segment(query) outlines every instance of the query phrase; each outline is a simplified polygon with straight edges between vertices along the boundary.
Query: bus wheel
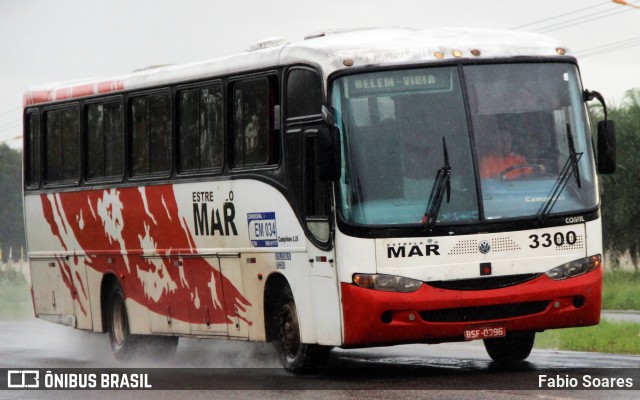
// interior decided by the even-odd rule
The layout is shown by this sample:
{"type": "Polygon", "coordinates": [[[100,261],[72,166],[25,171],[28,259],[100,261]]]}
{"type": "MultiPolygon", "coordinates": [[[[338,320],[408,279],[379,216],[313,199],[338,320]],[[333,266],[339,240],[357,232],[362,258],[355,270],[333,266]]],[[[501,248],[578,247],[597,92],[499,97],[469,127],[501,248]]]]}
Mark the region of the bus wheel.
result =
{"type": "Polygon", "coordinates": [[[124,295],[119,285],[114,285],[109,295],[108,308],[108,337],[115,358],[119,360],[125,360],[132,357],[135,346],[135,340],[134,336],[130,334],[129,330],[128,315],[124,295]]]}
{"type": "Polygon", "coordinates": [[[115,358],[121,361],[130,360],[134,358],[139,358],[154,361],[165,361],[173,356],[177,347],[179,337],[168,336],[134,335],[130,334],[127,309],[124,295],[120,286],[116,284],[112,289],[109,298],[108,321],[108,335],[110,344],[115,358]]]}
{"type": "Polygon", "coordinates": [[[497,362],[519,362],[525,360],[529,355],[533,347],[535,336],[535,332],[515,332],[508,334],[503,338],[484,339],[484,344],[487,352],[492,359],[497,362]]]}
{"type": "Polygon", "coordinates": [[[281,300],[277,317],[278,319],[278,338],[275,343],[279,355],[284,368],[289,371],[295,373],[306,373],[322,367],[326,364],[331,347],[314,344],[305,344],[301,342],[297,312],[295,303],[290,292],[288,290],[283,296],[281,300]]]}

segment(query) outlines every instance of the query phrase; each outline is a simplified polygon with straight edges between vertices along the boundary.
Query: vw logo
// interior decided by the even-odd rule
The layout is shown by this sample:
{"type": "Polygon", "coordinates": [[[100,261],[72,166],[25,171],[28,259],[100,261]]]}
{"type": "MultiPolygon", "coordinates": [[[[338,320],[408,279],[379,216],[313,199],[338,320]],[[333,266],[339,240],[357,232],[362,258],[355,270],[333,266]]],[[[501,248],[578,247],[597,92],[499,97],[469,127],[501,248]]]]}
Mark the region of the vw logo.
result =
{"type": "Polygon", "coordinates": [[[491,244],[490,242],[486,240],[482,240],[479,244],[478,249],[479,247],[479,251],[483,254],[487,254],[490,250],[491,248],[491,244]]]}

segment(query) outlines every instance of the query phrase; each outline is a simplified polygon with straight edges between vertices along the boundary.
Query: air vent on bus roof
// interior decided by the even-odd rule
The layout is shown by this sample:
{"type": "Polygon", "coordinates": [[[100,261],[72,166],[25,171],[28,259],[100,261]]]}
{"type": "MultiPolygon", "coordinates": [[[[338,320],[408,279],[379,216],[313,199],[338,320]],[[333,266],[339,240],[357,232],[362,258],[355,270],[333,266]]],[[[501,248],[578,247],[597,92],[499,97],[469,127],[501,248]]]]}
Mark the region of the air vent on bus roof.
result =
{"type": "Polygon", "coordinates": [[[286,38],[280,37],[271,37],[259,41],[251,45],[247,49],[247,51],[254,51],[274,47],[283,46],[289,43],[286,38]]]}

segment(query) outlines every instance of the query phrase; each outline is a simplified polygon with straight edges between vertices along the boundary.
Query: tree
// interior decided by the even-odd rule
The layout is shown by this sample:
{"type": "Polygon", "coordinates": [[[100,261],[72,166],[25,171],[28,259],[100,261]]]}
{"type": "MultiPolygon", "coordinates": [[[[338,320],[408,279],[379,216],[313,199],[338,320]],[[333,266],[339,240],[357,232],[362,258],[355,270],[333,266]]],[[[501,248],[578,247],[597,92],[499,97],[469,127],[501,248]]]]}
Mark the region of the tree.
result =
{"type": "Polygon", "coordinates": [[[22,162],[21,151],[13,149],[2,143],[0,146],[0,245],[2,249],[2,261],[6,261],[9,255],[9,249],[12,248],[12,255],[14,259],[18,258],[20,254],[20,249],[25,246],[25,234],[23,213],[22,192],[22,178],[21,174],[22,170],[21,166],[22,162]]]}
{"type": "Polygon", "coordinates": [[[611,252],[614,257],[628,252],[637,270],[640,257],[640,115],[640,89],[634,89],[626,92],[623,104],[619,107],[610,108],[609,117],[616,122],[617,144],[617,168],[615,174],[603,176],[604,192],[602,200],[603,228],[603,238],[605,249],[611,252]]]}

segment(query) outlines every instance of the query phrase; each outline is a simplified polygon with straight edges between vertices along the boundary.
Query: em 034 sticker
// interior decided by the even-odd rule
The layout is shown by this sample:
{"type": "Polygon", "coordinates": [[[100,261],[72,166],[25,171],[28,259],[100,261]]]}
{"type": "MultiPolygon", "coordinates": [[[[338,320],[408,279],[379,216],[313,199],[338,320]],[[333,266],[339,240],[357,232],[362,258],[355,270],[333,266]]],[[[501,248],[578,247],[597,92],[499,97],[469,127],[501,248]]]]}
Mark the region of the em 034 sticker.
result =
{"type": "Polygon", "coordinates": [[[247,213],[248,229],[250,242],[252,247],[278,247],[278,242],[276,218],[275,212],[256,212],[256,213],[247,213]]]}

